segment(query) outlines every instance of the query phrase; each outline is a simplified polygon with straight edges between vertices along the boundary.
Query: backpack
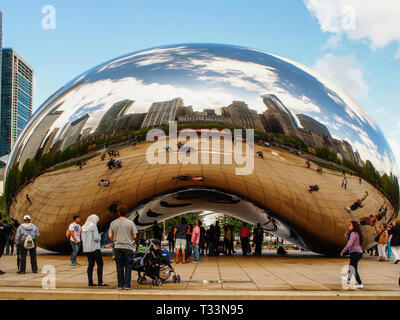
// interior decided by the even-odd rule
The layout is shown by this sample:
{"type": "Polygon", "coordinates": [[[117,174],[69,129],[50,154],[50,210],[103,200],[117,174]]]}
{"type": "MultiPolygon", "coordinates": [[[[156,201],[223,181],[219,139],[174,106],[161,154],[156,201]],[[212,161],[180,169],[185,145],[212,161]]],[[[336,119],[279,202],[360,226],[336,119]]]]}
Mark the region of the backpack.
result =
{"type": "Polygon", "coordinates": [[[71,238],[71,230],[69,228],[69,226],[68,226],[65,234],[68,240],[69,239],[71,238]]]}
{"type": "Polygon", "coordinates": [[[35,244],[31,235],[29,233],[26,237],[25,241],[24,242],[24,248],[27,249],[31,249],[35,248],[35,244]]]}

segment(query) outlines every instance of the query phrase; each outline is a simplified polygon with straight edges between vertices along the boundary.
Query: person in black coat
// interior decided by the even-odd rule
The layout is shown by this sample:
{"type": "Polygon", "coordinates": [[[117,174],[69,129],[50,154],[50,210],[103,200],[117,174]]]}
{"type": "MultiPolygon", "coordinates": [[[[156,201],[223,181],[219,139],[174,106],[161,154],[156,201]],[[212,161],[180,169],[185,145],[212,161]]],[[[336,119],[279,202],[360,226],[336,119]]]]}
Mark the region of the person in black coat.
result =
{"type": "Polygon", "coordinates": [[[390,241],[394,262],[396,265],[399,261],[400,257],[400,221],[398,218],[394,223],[392,228],[388,231],[389,236],[391,239],[390,241]]]}

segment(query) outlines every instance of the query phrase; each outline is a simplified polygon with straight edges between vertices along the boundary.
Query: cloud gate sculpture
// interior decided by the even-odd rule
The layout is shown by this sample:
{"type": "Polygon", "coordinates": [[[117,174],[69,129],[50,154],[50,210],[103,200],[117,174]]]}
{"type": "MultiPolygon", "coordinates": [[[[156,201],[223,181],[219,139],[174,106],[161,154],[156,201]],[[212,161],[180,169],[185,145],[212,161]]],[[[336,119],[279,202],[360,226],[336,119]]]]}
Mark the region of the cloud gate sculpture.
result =
{"type": "Polygon", "coordinates": [[[37,245],[55,251],[70,250],[64,231],[74,215],[80,215],[83,221],[94,212],[100,217],[99,225],[104,231],[116,216],[115,209],[120,203],[128,207],[131,218],[140,229],[148,227],[155,220],[160,221],[189,212],[209,210],[233,216],[252,224],[261,223],[265,230],[311,251],[336,255],[345,243],[344,233],[350,220],[358,220],[366,237],[365,247],[372,246],[375,234],[374,225],[393,219],[398,205],[397,169],[392,151],[379,128],[364,110],[348,94],[308,68],[290,60],[261,51],[237,46],[210,44],[181,44],[154,48],[129,54],[107,62],[82,74],[57,91],[42,104],[22,133],[12,151],[6,172],[5,193],[10,216],[21,222],[24,215],[28,213],[41,232],[37,245]]]}

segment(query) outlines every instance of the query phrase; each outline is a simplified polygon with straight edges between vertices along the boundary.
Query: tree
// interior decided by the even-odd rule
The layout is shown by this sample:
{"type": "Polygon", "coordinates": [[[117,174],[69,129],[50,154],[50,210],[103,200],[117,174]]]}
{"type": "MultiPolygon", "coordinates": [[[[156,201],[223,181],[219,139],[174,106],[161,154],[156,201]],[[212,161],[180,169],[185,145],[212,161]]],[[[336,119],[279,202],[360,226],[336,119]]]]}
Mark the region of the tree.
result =
{"type": "MultiPolygon", "coordinates": [[[[227,225],[229,225],[233,226],[233,232],[236,234],[238,234],[240,230],[240,229],[243,225],[244,221],[243,221],[231,216],[223,214],[218,214],[217,216],[217,220],[218,220],[220,225],[222,228],[227,225]]],[[[247,227],[251,228],[252,226],[251,224],[247,224],[246,222],[247,227]]]]}
{"type": "Polygon", "coordinates": [[[201,215],[201,212],[191,212],[166,220],[166,229],[165,231],[167,235],[170,232],[168,231],[174,230],[175,226],[180,223],[181,218],[184,217],[186,218],[187,223],[193,226],[195,225],[195,221],[198,220],[202,222],[203,224],[203,219],[201,215]]]}

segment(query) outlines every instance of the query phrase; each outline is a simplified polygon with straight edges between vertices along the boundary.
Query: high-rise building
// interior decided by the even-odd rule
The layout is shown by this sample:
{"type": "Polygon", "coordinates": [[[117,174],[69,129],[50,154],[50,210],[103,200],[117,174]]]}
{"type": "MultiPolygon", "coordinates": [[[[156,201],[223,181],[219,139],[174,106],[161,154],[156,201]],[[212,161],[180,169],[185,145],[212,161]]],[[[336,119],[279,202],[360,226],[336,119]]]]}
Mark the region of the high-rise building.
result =
{"type": "Polygon", "coordinates": [[[103,116],[95,131],[94,136],[98,137],[100,136],[111,135],[116,128],[118,121],[123,117],[134,102],[134,101],[127,99],[114,103],[109,109],[103,116]]]}
{"type": "MultiPolygon", "coordinates": [[[[2,72],[2,13],[0,10],[0,72],[2,72]]],[[[1,83],[2,77],[0,73],[0,75],[0,115],[1,113],[1,83]]]]}
{"type": "Polygon", "coordinates": [[[331,137],[331,135],[327,127],[318,121],[309,116],[302,114],[298,114],[296,115],[304,129],[310,132],[312,132],[321,136],[331,137]]]}
{"type": "Polygon", "coordinates": [[[174,121],[179,113],[181,108],[184,107],[184,103],[182,99],[178,97],[172,100],[160,102],[153,102],[142,124],[142,128],[155,127],[163,126],[164,125],[168,125],[169,121],[174,121]]]}
{"type": "Polygon", "coordinates": [[[298,132],[298,128],[293,116],[283,103],[273,94],[267,94],[262,96],[264,104],[267,106],[268,110],[263,113],[267,127],[264,129],[268,132],[282,133],[283,134],[295,137],[299,136],[298,132]]]}
{"type": "Polygon", "coordinates": [[[70,123],[66,130],[64,132],[62,138],[62,143],[60,146],[60,151],[63,151],[77,143],[80,137],[83,128],[89,118],[89,114],[85,114],[85,115],[74,121],[70,123]]]}
{"type": "Polygon", "coordinates": [[[256,111],[251,109],[250,110],[248,106],[245,102],[239,101],[233,101],[232,104],[227,107],[223,107],[221,110],[223,116],[229,119],[235,127],[236,126],[248,129],[257,129],[262,130],[264,129],[262,124],[256,111]]]}
{"type": "Polygon", "coordinates": [[[1,116],[0,123],[1,127],[0,136],[0,155],[8,154],[16,141],[18,136],[31,117],[32,115],[33,79],[33,69],[12,49],[8,48],[2,50],[2,73],[1,96],[1,116]]]}

